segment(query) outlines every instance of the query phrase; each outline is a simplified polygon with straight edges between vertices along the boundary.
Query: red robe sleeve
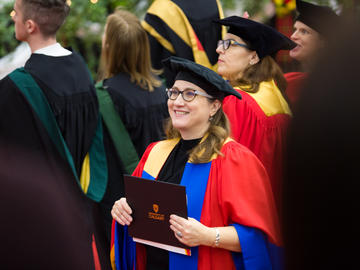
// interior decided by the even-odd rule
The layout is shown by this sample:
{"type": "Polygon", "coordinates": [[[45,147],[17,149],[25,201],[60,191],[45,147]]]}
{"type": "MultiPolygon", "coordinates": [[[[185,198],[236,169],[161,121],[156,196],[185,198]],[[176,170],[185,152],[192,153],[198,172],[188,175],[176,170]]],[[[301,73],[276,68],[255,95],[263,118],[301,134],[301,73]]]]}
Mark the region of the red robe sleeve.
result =
{"type": "Polygon", "coordinates": [[[268,174],[277,205],[281,206],[281,201],[282,169],[283,159],[286,143],[287,130],[291,117],[289,114],[282,113],[270,115],[267,115],[252,96],[241,90],[242,101],[233,96],[229,96],[224,100],[223,109],[229,119],[231,127],[231,134],[232,138],[252,151],[263,164],[268,174]]]}
{"type": "MultiPolygon", "coordinates": [[[[223,147],[222,151],[225,155],[219,157],[213,161],[210,173],[201,216],[201,223],[210,227],[215,227],[228,226],[231,224],[238,224],[261,230],[267,237],[269,242],[279,247],[282,245],[278,217],[267,174],[265,169],[255,155],[246,148],[235,142],[229,142],[223,147]]],[[[235,269],[232,254],[226,250],[200,246],[199,251],[199,269],[217,269],[235,269]]],[[[241,236],[239,236],[240,244],[241,246],[241,236]]]]}
{"type": "Polygon", "coordinates": [[[254,154],[244,147],[234,142],[227,144],[224,149],[224,157],[220,157],[214,164],[214,169],[223,172],[219,176],[220,180],[217,184],[219,195],[219,205],[222,210],[222,217],[227,224],[236,223],[261,230],[268,236],[271,242],[281,245],[279,222],[274,200],[269,180],[265,169],[254,154]]]}
{"type": "Polygon", "coordinates": [[[284,76],[287,81],[287,85],[286,94],[289,100],[291,105],[294,106],[296,103],[300,95],[300,91],[304,81],[306,78],[306,73],[300,72],[288,72],[290,73],[285,73],[284,76]]]}
{"type": "Polygon", "coordinates": [[[154,142],[149,145],[145,151],[142,157],[134,171],[132,175],[132,176],[141,177],[143,172],[144,166],[149,155],[152,149],[157,142],[154,142]]]}

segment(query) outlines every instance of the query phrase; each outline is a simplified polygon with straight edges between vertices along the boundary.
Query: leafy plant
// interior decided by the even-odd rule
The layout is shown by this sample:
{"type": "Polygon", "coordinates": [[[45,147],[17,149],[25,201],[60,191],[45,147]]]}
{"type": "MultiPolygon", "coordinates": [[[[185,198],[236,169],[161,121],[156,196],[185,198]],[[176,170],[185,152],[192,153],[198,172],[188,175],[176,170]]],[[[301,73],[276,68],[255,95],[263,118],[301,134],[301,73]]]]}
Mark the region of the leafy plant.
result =
{"type": "Polygon", "coordinates": [[[13,8],[13,4],[11,3],[6,3],[8,4],[4,4],[2,8],[0,8],[0,45],[1,43],[0,50],[0,57],[4,56],[5,55],[14,50],[14,48],[20,43],[15,39],[14,30],[14,24],[11,18],[10,14],[13,8]]]}

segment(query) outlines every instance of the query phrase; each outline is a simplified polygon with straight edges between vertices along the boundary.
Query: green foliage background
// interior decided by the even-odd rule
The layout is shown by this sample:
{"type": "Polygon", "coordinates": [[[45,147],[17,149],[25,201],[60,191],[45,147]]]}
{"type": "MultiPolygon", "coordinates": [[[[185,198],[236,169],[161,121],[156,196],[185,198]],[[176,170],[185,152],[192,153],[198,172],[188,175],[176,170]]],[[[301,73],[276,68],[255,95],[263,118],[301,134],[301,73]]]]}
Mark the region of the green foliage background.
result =
{"type": "Polygon", "coordinates": [[[0,9],[0,57],[1,57],[12,51],[18,44],[14,36],[14,25],[12,22],[10,15],[9,15],[13,8],[13,4],[8,4],[1,8],[0,9]]]}
{"type": "MultiPolygon", "coordinates": [[[[142,18],[147,8],[151,4],[152,0],[98,0],[97,4],[93,4],[88,0],[71,0],[71,11],[64,25],[58,33],[58,41],[64,46],[70,46],[75,50],[80,52],[86,60],[93,75],[96,74],[101,47],[101,37],[106,18],[116,7],[120,6],[128,10],[133,12],[142,18]]],[[[10,16],[13,6],[13,2],[4,5],[0,10],[0,57],[5,55],[14,50],[19,43],[14,36],[14,25],[10,16]]],[[[261,10],[265,4],[272,0],[241,0],[243,10],[247,10],[251,14],[255,14],[261,10]]],[[[240,0],[220,0],[226,13],[232,10],[236,7],[240,0]]],[[[337,0],[338,3],[349,9],[357,7],[354,0],[337,0]]],[[[328,4],[330,0],[317,0],[316,2],[320,4],[328,4]]]]}

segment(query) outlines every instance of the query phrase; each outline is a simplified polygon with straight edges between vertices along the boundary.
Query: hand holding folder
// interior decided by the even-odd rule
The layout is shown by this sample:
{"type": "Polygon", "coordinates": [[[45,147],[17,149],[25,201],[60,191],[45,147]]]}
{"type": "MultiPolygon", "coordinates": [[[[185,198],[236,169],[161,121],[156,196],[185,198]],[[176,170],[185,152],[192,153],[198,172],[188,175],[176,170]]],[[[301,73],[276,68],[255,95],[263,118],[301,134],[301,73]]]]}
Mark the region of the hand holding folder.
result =
{"type": "Polygon", "coordinates": [[[133,220],[129,227],[129,234],[133,237],[134,241],[145,244],[186,255],[190,255],[190,248],[178,241],[170,227],[169,220],[171,213],[187,219],[186,189],[184,186],[125,175],[124,176],[126,199],[132,210],[132,216],[133,220]]]}

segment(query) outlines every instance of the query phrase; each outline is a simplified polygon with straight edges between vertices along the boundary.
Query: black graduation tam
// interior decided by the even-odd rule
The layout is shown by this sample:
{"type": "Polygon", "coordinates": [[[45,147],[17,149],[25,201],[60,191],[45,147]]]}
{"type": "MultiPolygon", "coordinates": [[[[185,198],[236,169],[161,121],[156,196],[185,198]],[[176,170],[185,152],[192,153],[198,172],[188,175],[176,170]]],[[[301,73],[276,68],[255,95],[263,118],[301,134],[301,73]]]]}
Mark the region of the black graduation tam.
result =
{"type": "Polygon", "coordinates": [[[321,35],[329,36],[330,32],[335,30],[332,28],[338,24],[339,18],[336,14],[330,7],[325,6],[315,5],[307,2],[296,0],[296,7],[299,14],[296,20],[300,21],[321,34],[321,35]]]}
{"type": "Polygon", "coordinates": [[[210,95],[221,100],[224,96],[233,95],[240,99],[241,99],[241,95],[226,81],[222,77],[212,70],[208,68],[186,59],[178,57],[172,56],[164,60],[163,59],[164,73],[168,88],[174,85],[175,80],[180,79],[188,81],[200,87],[210,95]]]}
{"type": "Polygon", "coordinates": [[[280,50],[289,50],[294,48],[297,45],[287,37],[279,32],[275,29],[271,27],[261,23],[248,19],[241,17],[236,16],[232,16],[219,20],[214,20],[214,22],[230,27],[228,33],[238,36],[249,44],[251,50],[255,50],[260,58],[262,58],[268,55],[272,56],[280,50]]]}

